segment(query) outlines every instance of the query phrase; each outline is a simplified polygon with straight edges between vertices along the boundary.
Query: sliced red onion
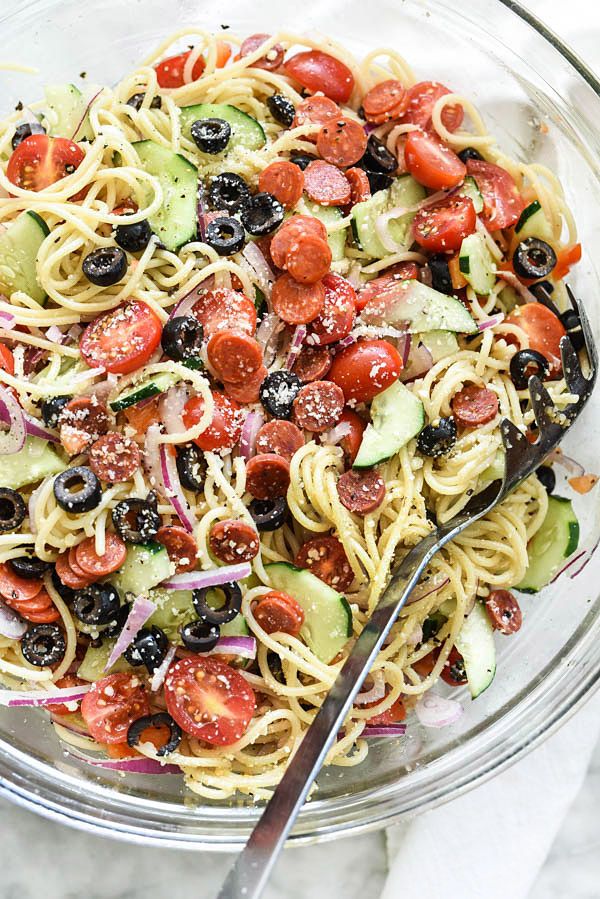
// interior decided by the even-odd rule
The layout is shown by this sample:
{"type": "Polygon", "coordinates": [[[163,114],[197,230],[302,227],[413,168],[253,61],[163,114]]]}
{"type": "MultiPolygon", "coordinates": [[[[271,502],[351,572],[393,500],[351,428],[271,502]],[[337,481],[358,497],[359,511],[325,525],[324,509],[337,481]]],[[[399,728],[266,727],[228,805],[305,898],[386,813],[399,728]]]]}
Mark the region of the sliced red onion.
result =
{"type": "Polygon", "coordinates": [[[556,448],[546,456],[546,461],[559,465],[566,469],[569,473],[576,477],[582,477],[585,473],[584,467],[578,462],[572,458],[564,454],[560,448],[556,448]]]}
{"type": "Polygon", "coordinates": [[[368,690],[364,690],[357,695],[353,703],[358,706],[366,705],[372,702],[376,702],[385,697],[385,683],[382,671],[378,670],[371,675],[373,685],[368,690]]]}
{"type": "Polygon", "coordinates": [[[600,544],[600,538],[588,553],[582,565],[575,572],[570,574],[569,577],[574,580],[586,567],[594,556],[597,549],[600,544]]]}
{"type": "Polygon", "coordinates": [[[251,564],[244,562],[202,571],[186,572],[172,577],[160,584],[164,589],[181,590],[192,590],[218,586],[230,582],[242,580],[251,574],[251,564]]]}
{"type": "Polygon", "coordinates": [[[500,324],[505,319],[504,313],[498,313],[487,320],[478,324],[479,331],[483,331],[489,328],[494,327],[500,324]]]}
{"type": "Polygon", "coordinates": [[[28,626],[26,622],[22,619],[20,615],[0,600],[0,634],[5,637],[17,640],[21,638],[26,631],[28,626]]]}
{"type": "Polygon", "coordinates": [[[343,439],[345,437],[350,434],[352,429],[349,422],[340,422],[332,428],[321,435],[321,443],[325,445],[338,445],[343,439]]]}
{"type": "Polygon", "coordinates": [[[20,451],[25,444],[26,432],[26,424],[24,412],[12,393],[4,387],[0,387],[0,420],[10,425],[7,431],[0,431],[0,455],[11,455],[20,451]]]}
{"type": "Polygon", "coordinates": [[[90,110],[91,106],[104,89],[105,88],[100,88],[93,97],[89,100],[83,113],[74,131],[71,139],[75,140],[77,134],[90,110]]]}
{"type": "Polygon", "coordinates": [[[363,126],[364,132],[368,135],[369,135],[374,131],[377,129],[378,125],[372,123],[366,122],[363,126]]]}
{"type": "Polygon", "coordinates": [[[270,295],[272,285],[276,279],[274,274],[263,253],[257,243],[253,241],[249,241],[242,251],[242,255],[249,264],[256,274],[260,286],[264,293],[270,295]]]}
{"type": "Polygon", "coordinates": [[[214,286],[214,277],[210,276],[195,287],[181,298],[172,309],[169,315],[169,320],[175,317],[188,315],[192,308],[198,301],[202,292],[206,290],[211,290],[214,286]]]}
{"type": "Polygon", "coordinates": [[[77,384],[89,381],[96,377],[100,376],[105,374],[105,369],[100,367],[96,368],[91,368],[85,371],[73,376],[72,384],[77,384]]]}
{"type": "Polygon", "coordinates": [[[396,737],[404,735],[406,732],[406,724],[395,724],[375,726],[366,725],[359,737],[365,738],[388,737],[396,737]]]}
{"type": "Polygon", "coordinates": [[[135,639],[136,635],[146,622],[156,610],[156,604],[146,597],[141,595],[134,600],[130,612],[110,654],[103,671],[109,670],[135,639]]]}
{"type": "Polygon", "coordinates": [[[414,588],[405,603],[407,605],[423,599],[430,595],[438,592],[448,584],[450,579],[447,577],[442,580],[434,583],[432,579],[414,588]]]}
{"type": "Polygon", "coordinates": [[[463,707],[458,701],[442,697],[428,690],[419,700],[415,707],[415,712],[420,723],[425,727],[436,728],[440,728],[448,726],[456,722],[463,715],[463,707]]]}
{"type": "Polygon", "coordinates": [[[71,326],[67,332],[66,336],[69,340],[76,343],[83,332],[83,328],[77,323],[71,326]]]}
{"type": "MultiPolygon", "coordinates": [[[[21,411],[25,424],[26,434],[48,441],[56,443],[60,442],[58,436],[47,429],[40,424],[37,419],[22,410],[21,411]]],[[[7,409],[0,400],[0,423],[9,424],[11,419],[7,409]]]]}
{"type": "Polygon", "coordinates": [[[399,342],[398,349],[402,357],[403,369],[407,367],[412,342],[412,338],[410,334],[406,334],[403,338],[401,338],[402,343],[399,342]]]}
{"type": "Polygon", "coordinates": [[[172,505],[187,531],[192,533],[194,528],[195,520],[191,509],[184,494],[177,470],[175,459],[171,453],[171,447],[160,443],[159,450],[162,480],[164,484],[166,497],[172,505]]]}
{"type": "Polygon", "coordinates": [[[267,313],[263,318],[256,332],[256,339],[265,352],[271,340],[281,327],[283,323],[275,313],[267,313]]]}
{"type": "Polygon", "coordinates": [[[181,385],[174,385],[160,398],[159,407],[163,423],[168,434],[174,434],[183,433],[186,429],[183,419],[183,410],[189,398],[189,392],[185,386],[181,385]]]}
{"type": "Polygon", "coordinates": [[[292,338],[287,358],[286,357],[285,368],[289,370],[291,369],[299,356],[302,348],[303,343],[307,335],[307,326],[302,324],[295,327],[292,338]]]}
{"type": "Polygon", "coordinates": [[[497,271],[496,274],[498,279],[503,281],[512,286],[523,299],[527,302],[537,302],[536,298],[526,286],[521,283],[521,282],[515,274],[509,271],[497,271]]]}
{"type": "Polygon", "coordinates": [[[433,365],[433,359],[431,353],[424,344],[418,344],[412,348],[409,357],[408,365],[402,371],[399,379],[403,382],[409,382],[421,377],[429,371],[433,365]]]}
{"type": "Polygon", "coordinates": [[[151,687],[151,691],[156,692],[162,687],[168,670],[175,656],[177,649],[175,645],[169,646],[169,648],[162,663],[153,673],[150,686],[151,687]]]}
{"type": "Polygon", "coordinates": [[[583,550],[576,555],[569,559],[569,561],[557,572],[555,576],[551,579],[550,584],[552,584],[568,570],[572,568],[576,564],[586,555],[587,551],[583,550]]]}
{"type": "Polygon", "coordinates": [[[252,660],[256,658],[257,647],[256,638],[249,636],[233,636],[229,637],[221,637],[213,649],[208,654],[231,654],[252,660]]]}
{"type": "Polygon", "coordinates": [[[53,692],[0,690],[0,706],[14,707],[21,706],[40,707],[79,701],[91,688],[91,684],[58,689],[53,692]]]}
{"type": "Polygon", "coordinates": [[[58,326],[52,325],[46,330],[45,335],[46,339],[53,343],[60,345],[64,342],[65,335],[58,326]]]}
{"type": "Polygon", "coordinates": [[[6,330],[12,330],[16,323],[16,318],[13,314],[4,311],[0,311],[0,327],[2,327],[6,330]]]}
{"type": "Polygon", "coordinates": [[[160,429],[160,425],[154,424],[147,429],[144,452],[144,465],[150,480],[151,486],[162,495],[166,496],[166,489],[163,481],[159,449],[160,429]]]}
{"type": "Polygon", "coordinates": [[[264,423],[265,419],[261,412],[256,411],[252,411],[247,414],[244,422],[241,434],[240,443],[240,453],[246,462],[254,455],[256,439],[258,432],[264,423]]]}
{"type": "MultiPolygon", "coordinates": [[[[337,343],[329,347],[331,353],[334,355],[357,342],[358,338],[356,334],[351,333],[337,342],[337,343]]],[[[309,335],[306,340],[307,344],[318,346],[320,343],[317,335],[309,335]]]]}
{"type": "Polygon", "coordinates": [[[101,759],[89,757],[82,753],[76,752],[70,747],[65,747],[68,754],[79,760],[88,764],[110,770],[123,771],[131,773],[154,775],[159,774],[182,774],[181,770],[176,766],[168,763],[162,764],[157,760],[139,756],[131,758],[114,760],[110,759],[101,759]]]}

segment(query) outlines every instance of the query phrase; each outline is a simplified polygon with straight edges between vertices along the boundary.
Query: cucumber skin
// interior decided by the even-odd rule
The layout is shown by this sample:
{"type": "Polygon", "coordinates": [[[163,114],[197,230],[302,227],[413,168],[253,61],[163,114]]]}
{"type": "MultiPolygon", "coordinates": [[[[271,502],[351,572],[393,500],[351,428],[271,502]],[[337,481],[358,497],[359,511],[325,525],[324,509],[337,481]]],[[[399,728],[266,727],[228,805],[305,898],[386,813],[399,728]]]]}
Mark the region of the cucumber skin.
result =
{"type": "Polygon", "coordinates": [[[538,200],[535,200],[524,209],[515,227],[515,233],[518,234],[522,229],[531,216],[541,210],[541,205],[538,200]]]}
{"type": "MultiPolygon", "coordinates": [[[[562,524],[566,524],[567,530],[566,542],[563,554],[548,574],[544,583],[538,581],[537,585],[529,586],[526,581],[531,578],[530,574],[531,568],[537,564],[537,559],[530,557],[528,567],[522,582],[515,587],[519,592],[529,594],[536,594],[550,583],[559,568],[561,562],[573,554],[579,545],[580,531],[580,525],[574,514],[571,501],[564,497],[554,495],[549,498],[549,507],[547,516],[538,532],[533,538],[534,542],[537,536],[543,531],[552,509],[558,505],[565,505],[569,507],[572,517],[567,520],[563,520],[562,524]]],[[[536,580],[534,577],[534,585],[536,580]]]]}

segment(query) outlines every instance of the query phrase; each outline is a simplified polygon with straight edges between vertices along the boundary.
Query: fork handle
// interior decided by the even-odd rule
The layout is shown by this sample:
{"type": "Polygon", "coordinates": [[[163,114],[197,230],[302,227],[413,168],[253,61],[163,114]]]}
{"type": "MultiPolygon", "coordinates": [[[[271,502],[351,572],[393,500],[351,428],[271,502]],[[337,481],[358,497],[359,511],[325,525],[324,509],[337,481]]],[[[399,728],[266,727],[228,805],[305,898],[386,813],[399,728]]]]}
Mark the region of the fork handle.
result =
{"type": "Polygon", "coordinates": [[[397,570],[347,659],[251,835],[244,849],[229,872],[217,899],[256,899],[260,896],[313,782],[318,774],[346,716],[399,612],[429,561],[447,538],[440,540],[439,530],[423,539],[407,555],[397,570]]]}

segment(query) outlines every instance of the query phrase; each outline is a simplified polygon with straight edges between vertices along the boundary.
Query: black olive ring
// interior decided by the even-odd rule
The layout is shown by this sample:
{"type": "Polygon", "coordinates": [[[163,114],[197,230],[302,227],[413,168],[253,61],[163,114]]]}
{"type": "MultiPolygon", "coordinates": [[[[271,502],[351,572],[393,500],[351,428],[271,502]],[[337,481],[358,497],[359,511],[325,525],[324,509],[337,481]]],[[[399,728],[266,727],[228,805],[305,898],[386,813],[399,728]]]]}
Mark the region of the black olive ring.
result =
{"type": "Polygon", "coordinates": [[[240,251],[244,245],[245,239],[244,229],[237,219],[228,217],[219,217],[212,220],[207,226],[206,231],[205,242],[210,246],[221,256],[231,255],[240,251]]]}
{"type": "Polygon", "coordinates": [[[169,647],[169,642],[167,636],[161,628],[153,625],[141,629],[123,655],[127,662],[134,667],[144,665],[151,674],[158,668],[164,659],[169,647]]]}
{"type": "Polygon", "coordinates": [[[225,150],[230,140],[232,131],[231,126],[227,121],[219,118],[207,118],[205,119],[200,119],[192,123],[190,130],[192,138],[199,149],[204,152],[210,154],[215,155],[225,150]]]}
{"type": "Polygon", "coordinates": [[[552,247],[544,241],[537,238],[531,237],[520,242],[513,253],[513,268],[518,277],[530,279],[542,279],[549,275],[556,265],[557,257],[552,247]]]}
{"type": "Polygon", "coordinates": [[[161,345],[165,354],[174,360],[184,362],[190,359],[199,359],[203,338],[203,328],[199,321],[191,315],[177,316],[168,320],[163,329],[161,340],[161,345]]]}
{"type": "Polygon", "coordinates": [[[53,487],[54,495],[59,506],[66,511],[74,514],[87,512],[98,506],[102,495],[100,481],[91,469],[85,466],[78,466],[64,471],[56,476],[53,487]]]}
{"type": "Polygon", "coordinates": [[[194,491],[199,491],[203,490],[207,469],[207,464],[203,454],[196,444],[189,444],[177,448],[176,466],[181,483],[185,488],[194,491]]]}
{"type": "Polygon", "coordinates": [[[60,662],[64,657],[66,649],[66,640],[62,631],[56,624],[38,624],[28,628],[21,641],[21,651],[26,661],[37,667],[44,667],[54,665],[60,662]]]}
{"type": "Polygon", "coordinates": [[[249,505],[249,511],[259,532],[273,531],[283,526],[287,512],[287,505],[285,497],[279,497],[273,500],[261,500],[253,499],[249,505]]]}
{"type": "Polygon", "coordinates": [[[540,353],[531,349],[526,349],[516,352],[511,359],[509,368],[511,378],[515,387],[520,391],[527,388],[529,378],[533,373],[543,380],[549,370],[549,364],[547,359],[540,353]],[[533,366],[535,371],[527,373],[527,370],[533,366]]]}
{"type": "Polygon", "coordinates": [[[130,726],[127,733],[127,742],[130,747],[134,748],[139,744],[142,733],[149,727],[163,727],[165,726],[169,728],[169,737],[166,743],[157,750],[156,755],[162,757],[176,750],[180,743],[182,738],[182,731],[179,726],[169,714],[164,712],[144,716],[134,721],[130,726]]]}
{"type": "Polygon", "coordinates": [[[240,611],[242,599],[242,595],[241,590],[237,582],[229,582],[219,586],[225,595],[225,603],[221,608],[215,609],[211,608],[206,601],[206,596],[211,588],[207,588],[197,589],[193,591],[193,605],[200,620],[209,624],[222,625],[234,619],[240,611]]]}
{"type": "Polygon", "coordinates": [[[26,517],[27,511],[25,503],[19,493],[12,489],[7,487],[0,487],[0,532],[9,531],[19,527],[26,517]]]}
{"type": "Polygon", "coordinates": [[[26,579],[40,579],[51,567],[51,563],[42,560],[34,556],[22,556],[10,560],[8,564],[17,576],[26,579]]]}
{"type": "Polygon", "coordinates": [[[107,624],[113,620],[120,610],[120,598],[116,589],[112,585],[95,583],[75,591],[73,602],[73,611],[79,620],[88,625],[98,625],[107,624]]]}
{"type": "Polygon", "coordinates": [[[214,648],[220,638],[220,629],[219,625],[200,620],[196,620],[188,623],[182,627],[180,631],[182,640],[186,648],[191,651],[197,653],[207,652],[214,648]]]}
{"type": "Polygon", "coordinates": [[[112,521],[119,535],[128,542],[136,544],[145,543],[153,539],[161,525],[161,519],[155,507],[149,501],[138,498],[132,498],[117,503],[112,512],[112,521]]]}

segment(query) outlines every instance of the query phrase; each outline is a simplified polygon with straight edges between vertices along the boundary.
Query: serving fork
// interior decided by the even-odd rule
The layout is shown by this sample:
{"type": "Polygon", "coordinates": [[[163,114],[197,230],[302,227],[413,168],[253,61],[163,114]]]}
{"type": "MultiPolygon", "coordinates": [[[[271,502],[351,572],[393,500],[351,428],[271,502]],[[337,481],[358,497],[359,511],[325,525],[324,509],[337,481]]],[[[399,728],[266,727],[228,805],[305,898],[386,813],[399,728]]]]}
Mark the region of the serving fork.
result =
{"type": "Polygon", "coordinates": [[[532,374],[527,383],[539,435],[534,444],[509,420],[502,419],[500,428],[506,456],[505,472],[502,481],[496,481],[471,499],[462,512],[438,527],[412,548],[396,568],[370,619],[361,633],[244,848],[229,872],[217,899],[258,899],[265,885],[312,785],[383,643],[399,613],[429,562],[438,551],[473,523],[487,514],[525,479],[533,473],[559,443],[580,414],[592,393],[597,376],[598,358],[589,321],[582,306],[567,287],[571,304],[580,319],[589,372],[585,375],[569,337],[562,337],[560,345],[564,377],[570,393],[578,399],[559,412],[539,377],[532,374]]]}

